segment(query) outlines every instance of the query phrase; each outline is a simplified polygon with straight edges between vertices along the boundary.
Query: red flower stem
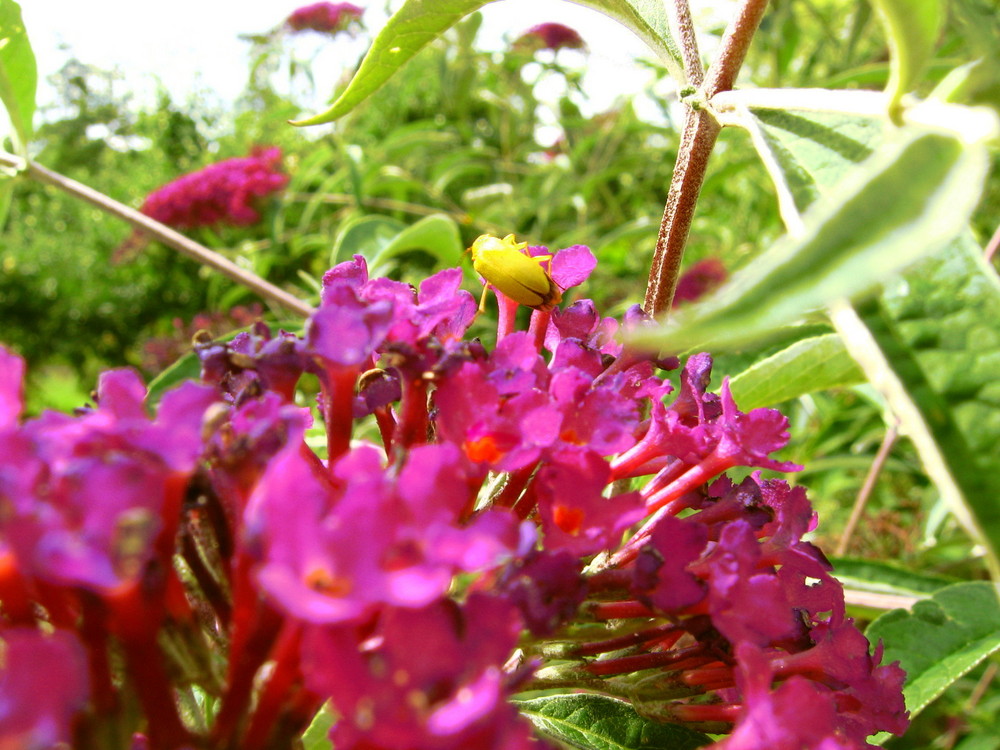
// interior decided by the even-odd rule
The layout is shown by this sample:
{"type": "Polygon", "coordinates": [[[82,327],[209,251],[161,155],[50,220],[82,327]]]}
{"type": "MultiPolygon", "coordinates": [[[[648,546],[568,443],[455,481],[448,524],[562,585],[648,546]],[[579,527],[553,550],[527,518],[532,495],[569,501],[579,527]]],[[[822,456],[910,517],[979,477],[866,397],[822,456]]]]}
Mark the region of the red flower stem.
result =
{"type": "Polygon", "coordinates": [[[512,333],[516,330],[516,320],[518,303],[494,289],[498,303],[498,318],[497,345],[508,335],[512,333]]]}
{"type": "Polygon", "coordinates": [[[332,467],[336,459],[348,451],[353,427],[353,405],[355,386],[359,370],[358,366],[333,366],[327,367],[327,386],[324,418],[326,423],[328,458],[328,465],[332,467]]]}
{"type": "Polygon", "coordinates": [[[151,632],[136,639],[122,638],[122,646],[131,683],[137,694],[147,721],[147,731],[151,750],[168,750],[189,744],[193,738],[180,720],[174,696],[172,683],[163,665],[162,654],[157,642],[156,632],[151,632]]]}
{"type": "Polygon", "coordinates": [[[529,334],[537,351],[541,352],[544,344],[545,335],[552,315],[551,311],[534,310],[531,315],[529,326],[529,334]]]}
{"type": "Polygon", "coordinates": [[[93,704],[98,714],[111,714],[119,709],[118,695],[113,683],[108,651],[108,634],[105,622],[107,612],[102,602],[94,597],[88,592],[82,596],[82,618],[78,632],[88,652],[89,673],[93,704]]]}
{"type": "MultiPolygon", "coordinates": [[[[641,630],[621,636],[605,640],[580,644],[572,649],[572,655],[577,656],[591,656],[614,651],[658,639],[667,634],[671,635],[675,641],[683,635],[684,631],[671,624],[667,624],[641,630]]],[[[668,638],[666,643],[662,644],[666,647],[669,642],[668,638]]]]}
{"type": "Polygon", "coordinates": [[[268,741],[274,730],[276,722],[286,707],[286,702],[296,682],[301,679],[299,653],[302,629],[298,623],[286,621],[270,656],[276,665],[260,697],[241,746],[243,750],[262,750],[270,745],[268,741]]]}
{"type": "Polygon", "coordinates": [[[418,377],[405,381],[402,395],[398,422],[395,429],[393,443],[394,447],[393,456],[398,455],[413,446],[427,442],[428,422],[428,381],[418,377]]]}
{"type": "Polygon", "coordinates": [[[390,456],[396,427],[396,422],[389,407],[377,407],[373,411],[377,426],[379,430],[383,445],[387,456],[390,456]]]}
{"type": "Polygon", "coordinates": [[[743,708],[737,704],[691,704],[675,704],[670,707],[670,712],[676,719],[688,723],[700,723],[709,722],[734,723],[743,708]]]}
{"type": "Polygon", "coordinates": [[[611,557],[608,566],[621,566],[635,559],[641,547],[647,542],[658,521],[666,515],[674,515],[682,508],[669,504],[691,490],[706,483],[719,474],[732,467],[731,463],[714,456],[710,456],[662,489],[655,492],[645,499],[649,510],[654,511],[630,540],[611,557]]]}
{"type": "Polygon", "coordinates": [[[28,590],[27,582],[21,574],[15,558],[11,552],[0,554],[0,600],[3,604],[3,614],[8,623],[16,625],[33,625],[35,621],[35,611],[28,590]]]}
{"type": "Polygon", "coordinates": [[[231,640],[227,672],[226,687],[211,735],[213,747],[224,747],[234,743],[240,723],[249,705],[255,673],[266,659],[283,621],[279,615],[261,601],[249,578],[251,562],[247,556],[241,554],[237,561],[237,568],[234,573],[234,598],[233,631],[231,640]]]}
{"type": "Polygon", "coordinates": [[[658,510],[684,494],[704,484],[732,467],[732,462],[719,458],[713,454],[689,469],[664,487],[650,491],[650,484],[642,489],[640,493],[646,503],[647,509],[652,512],[658,510]]]}
{"type": "Polygon", "coordinates": [[[311,306],[278,287],[242,268],[227,258],[192,240],[142,213],[119,202],[100,192],[31,161],[24,162],[17,158],[0,154],[0,164],[24,171],[32,178],[42,183],[54,186],[126,222],[164,244],[204,265],[214,269],[231,280],[252,290],[263,298],[271,301],[303,317],[307,317],[315,311],[311,306]]]}
{"type": "MultiPolygon", "coordinates": [[[[702,106],[693,103],[686,114],[681,141],[653,258],[643,308],[649,315],[656,317],[666,314],[671,308],[685,246],[694,215],[698,197],[707,171],[708,160],[721,129],[714,116],[702,106]]],[[[744,0],[736,17],[727,29],[717,57],[710,68],[700,92],[701,101],[708,102],[717,92],[731,90],[767,4],[767,0],[744,0]]],[[[689,14],[679,13],[677,20],[680,39],[693,38],[693,28],[689,14]]]]}

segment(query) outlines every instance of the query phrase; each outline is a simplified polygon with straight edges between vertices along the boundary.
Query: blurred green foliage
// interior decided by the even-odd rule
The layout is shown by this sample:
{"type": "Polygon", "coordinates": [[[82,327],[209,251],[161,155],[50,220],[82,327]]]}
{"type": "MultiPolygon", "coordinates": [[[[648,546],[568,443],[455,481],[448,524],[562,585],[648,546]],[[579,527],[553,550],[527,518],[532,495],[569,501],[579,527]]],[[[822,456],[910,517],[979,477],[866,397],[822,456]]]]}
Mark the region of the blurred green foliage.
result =
{"type": "MultiPolygon", "coordinates": [[[[134,108],[113,75],[73,61],[53,78],[62,100],[39,130],[37,161],[134,206],[164,182],[221,159],[245,154],[257,144],[281,146],[291,181],[281,200],[268,207],[264,221],[255,227],[196,232],[193,238],[226,254],[257,273],[304,296],[314,294],[316,281],[331,264],[359,250],[345,235],[362,217],[379,216],[407,225],[436,213],[452,218],[466,247],[479,233],[515,233],[535,243],[561,247],[580,242],[592,246],[602,261],[588,292],[609,309],[640,300],[676,151],[677,133],[670,120],[654,125],[639,118],[631,102],[623,101],[609,111],[586,117],[579,71],[557,59],[536,60],[529,51],[498,55],[479,51],[474,44],[480,21],[477,14],[424,51],[365,106],[322,134],[288,128],[287,120],[302,113],[293,93],[308,83],[308,67],[293,61],[294,40],[280,35],[253,38],[250,78],[244,95],[231,112],[214,112],[196,103],[180,106],[162,91],[154,108],[134,108]],[[534,93],[538,80],[555,78],[565,93],[550,105],[541,104],[534,93]],[[541,126],[555,122],[562,135],[554,144],[538,142],[541,126]]],[[[29,359],[33,369],[48,363],[68,364],[89,380],[104,366],[142,362],[142,341],[177,328],[171,320],[248,302],[250,295],[154,243],[132,261],[116,265],[109,260],[129,229],[56,190],[24,182],[15,196],[3,243],[0,314],[6,322],[5,340],[29,359]]],[[[724,139],[708,179],[701,213],[692,231],[691,260],[714,255],[734,263],[779,232],[778,219],[763,171],[748,144],[737,136],[724,139]]],[[[442,264],[441,257],[415,250],[389,271],[411,281],[442,264]]],[[[662,95],[655,101],[666,114],[674,104],[662,95]]]]}

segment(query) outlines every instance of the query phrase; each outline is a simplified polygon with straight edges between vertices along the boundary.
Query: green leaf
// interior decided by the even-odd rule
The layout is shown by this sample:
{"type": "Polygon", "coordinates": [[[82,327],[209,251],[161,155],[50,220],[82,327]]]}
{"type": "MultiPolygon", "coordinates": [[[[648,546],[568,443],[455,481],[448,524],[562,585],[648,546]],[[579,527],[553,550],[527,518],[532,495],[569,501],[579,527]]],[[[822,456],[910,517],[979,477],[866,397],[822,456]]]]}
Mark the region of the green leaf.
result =
{"type": "Polygon", "coordinates": [[[328,123],[346,114],[375,91],[422,48],[442,34],[465,16],[486,5],[492,0],[407,0],[389,20],[377,37],[349,85],[326,111],[309,118],[292,122],[293,125],[302,126],[328,123]]]}
{"type": "Polygon", "coordinates": [[[932,594],[947,586],[959,582],[954,579],[923,572],[882,561],[857,558],[835,558],[830,560],[834,566],[833,574],[844,585],[856,590],[904,596],[923,596],[932,594]]]}
{"type": "Polygon", "coordinates": [[[374,276],[382,274],[384,266],[392,261],[396,256],[415,250],[421,250],[433,256],[437,261],[437,267],[448,267],[460,265],[465,248],[456,222],[446,215],[438,214],[422,218],[396,235],[393,239],[372,257],[370,273],[374,276]]]}
{"type": "Polygon", "coordinates": [[[406,225],[399,220],[379,215],[366,215],[349,221],[339,234],[335,242],[331,255],[331,265],[345,261],[357,254],[363,255],[366,259],[371,259],[391,242],[398,234],[406,229],[406,225]]]}
{"type": "Polygon", "coordinates": [[[333,746],[328,736],[331,728],[335,722],[336,718],[331,709],[330,704],[326,703],[315,716],[312,722],[302,737],[302,750],[332,750],[333,746]]]}
{"type": "Polygon", "coordinates": [[[682,726],[659,723],[639,716],[629,703],[599,695],[582,693],[557,695],[514,702],[522,714],[531,721],[540,732],[576,748],[591,750],[685,750],[711,744],[711,738],[682,726]]]}
{"type": "Polygon", "coordinates": [[[793,197],[795,213],[801,213],[821,195],[846,176],[855,165],[872,155],[874,149],[870,144],[880,142],[886,123],[875,118],[861,118],[854,115],[835,112],[825,113],[799,113],[787,110],[762,108],[751,110],[758,136],[754,142],[768,166],[772,166],[771,173],[781,191],[793,197]]]}
{"type": "MultiPolygon", "coordinates": [[[[400,68],[411,59],[425,46],[441,35],[464,17],[484,6],[493,0],[406,0],[377,36],[356,74],[347,87],[326,111],[308,118],[291,122],[298,126],[316,125],[330,122],[348,113],[377,90],[400,68]]],[[[660,58],[678,81],[683,81],[683,68],[678,47],[672,37],[662,0],[572,0],[579,4],[595,9],[621,22],[643,39],[660,58]]]]}
{"type": "MultiPolygon", "coordinates": [[[[882,640],[885,645],[883,664],[898,660],[907,674],[904,692],[907,707],[911,714],[916,714],[942,693],[953,682],[1000,649],[1000,601],[995,586],[982,582],[968,582],[951,585],[938,591],[929,599],[917,602],[910,611],[894,610],[879,617],[867,628],[866,635],[872,643],[882,640]]],[[[876,741],[884,741],[889,735],[879,735],[876,741]]]]}
{"type": "Polygon", "coordinates": [[[14,133],[16,145],[21,152],[33,135],[32,121],[36,105],[37,69],[34,55],[22,20],[20,6],[12,0],[0,0],[0,97],[8,113],[14,133]]]}
{"type": "Polygon", "coordinates": [[[864,382],[864,376],[837,334],[827,334],[802,340],[756,363],[733,378],[729,384],[736,403],[745,411],[762,406],[772,406],[805,394],[836,387],[846,387],[864,382]]]}
{"type": "MultiPolygon", "coordinates": [[[[964,235],[904,273],[879,299],[859,306],[860,318],[851,310],[840,310],[838,327],[849,350],[901,420],[903,431],[914,440],[925,469],[957,517],[986,548],[986,557],[995,577],[1000,577],[1000,509],[995,499],[1000,496],[1000,390],[1000,335],[995,322],[1000,314],[1000,286],[996,273],[985,264],[975,243],[964,235]]],[[[857,108],[858,113],[781,110],[776,104],[778,95],[756,93],[725,98],[719,104],[749,131],[777,187],[786,223],[794,227],[800,210],[816,196],[839,191],[838,181],[852,171],[863,153],[877,149],[886,132],[870,94],[843,91],[831,100],[857,108]]],[[[984,116],[983,110],[928,102],[907,112],[907,119],[959,128],[984,116]]],[[[808,92],[783,92],[779,95],[801,107],[813,96],[808,92]]],[[[985,136],[996,121],[989,117],[971,127],[985,136]]]]}
{"type": "Polygon", "coordinates": [[[150,408],[158,404],[165,392],[179,385],[185,381],[199,378],[201,371],[201,362],[193,352],[189,352],[178,359],[159,374],[148,384],[146,402],[150,408]]]}
{"type": "Polygon", "coordinates": [[[837,299],[860,296],[896,272],[942,246],[963,230],[979,197],[989,158],[982,144],[967,145],[951,135],[916,129],[906,130],[836,185],[837,189],[817,202],[805,216],[802,234],[785,237],[704,302],[689,307],[661,329],[642,333],[635,339],[643,344],[677,352],[696,346],[719,349],[766,337],[769,332],[837,299]]]}
{"type": "Polygon", "coordinates": [[[912,90],[927,63],[931,58],[946,15],[943,0],[871,0],[886,30],[889,42],[891,71],[886,90],[890,97],[889,112],[894,121],[899,121],[901,113],[900,101],[903,95],[912,90]]]}
{"type": "Polygon", "coordinates": [[[834,314],[834,322],[871,382],[881,392],[916,447],[925,468],[958,519],[986,547],[987,559],[995,574],[1000,572],[1000,451],[1000,369],[1000,281],[981,259],[977,245],[968,239],[953,243],[945,252],[923,262],[886,291],[881,298],[858,305],[856,315],[847,309],[834,314]]]}
{"type": "Polygon", "coordinates": [[[14,190],[14,178],[0,172],[0,233],[2,233],[6,224],[6,220],[10,209],[14,190]]]}
{"type": "Polygon", "coordinates": [[[592,8],[618,21],[631,30],[645,42],[667,68],[671,76],[680,84],[686,83],[681,55],[676,42],[673,38],[665,10],[666,4],[660,0],[571,0],[577,4],[592,8]]]}

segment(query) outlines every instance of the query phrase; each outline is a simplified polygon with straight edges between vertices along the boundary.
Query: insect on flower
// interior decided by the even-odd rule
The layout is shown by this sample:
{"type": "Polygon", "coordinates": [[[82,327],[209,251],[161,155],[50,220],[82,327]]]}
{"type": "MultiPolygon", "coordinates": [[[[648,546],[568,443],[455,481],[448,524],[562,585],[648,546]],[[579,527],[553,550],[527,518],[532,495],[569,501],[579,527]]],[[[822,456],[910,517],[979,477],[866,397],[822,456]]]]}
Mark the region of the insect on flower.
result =
{"type": "MultiPolygon", "coordinates": [[[[562,291],[541,263],[551,260],[552,255],[530,256],[521,251],[528,246],[526,242],[517,243],[512,233],[501,239],[492,235],[482,235],[475,240],[470,249],[474,269],[487,283],[517,303],[542,311],[552,310],[562,300],[562,291]]],[[[479,309],[484,310],[486,292],[485,288],[479,309]]]]}

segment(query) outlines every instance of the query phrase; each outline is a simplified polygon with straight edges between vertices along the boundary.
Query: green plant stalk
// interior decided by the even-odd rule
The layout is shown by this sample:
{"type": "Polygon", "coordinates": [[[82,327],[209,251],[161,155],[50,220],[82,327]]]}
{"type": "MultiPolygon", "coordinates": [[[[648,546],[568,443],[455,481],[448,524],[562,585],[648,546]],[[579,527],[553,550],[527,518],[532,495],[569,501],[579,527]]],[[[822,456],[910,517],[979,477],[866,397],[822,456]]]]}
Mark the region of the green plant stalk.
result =
{"type": "Polygon", "coordinates": [[[311,306],[284,290],[235,264],[227,258],[196,242],[134,209],[121,203],[98,191],[31,161],[25,162],[7,153],[0,153],[0,166],[21,170],[27,175],[41,183],[54,186],[128,223],[136,229],[204,265],[211,267],[231,280],[246,287],[260,296],[302,317],[307,317],[315,311],[311,306]]]}
{"type": "MultiPolygon", "coordinates": [[[[671,307],[686,243],[710,156],[721,128],[714,115],[693,102],[687,112],[676,164],[670,186],[652,262],[643,307],[646,312],[655,317],[665,315],[671,307]]],[[[727,29],[718,56],[710,67],[697,97],[698,101],[707,102],[717,93],[731,89],[744,60],[751,41],[767,6],[767,0],[744,0],[736,16],[727,29]]],[[[693,68],[689,61],[698,59],[690,13],[686,12],[686,0],[678,0],[676,20],[683,45],[686,68],[693,68]]],[[[689,80],[695,85],[697,80],[688,70],[689,80]]]]}

